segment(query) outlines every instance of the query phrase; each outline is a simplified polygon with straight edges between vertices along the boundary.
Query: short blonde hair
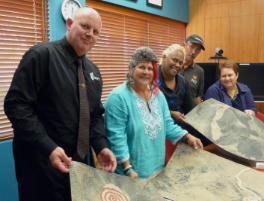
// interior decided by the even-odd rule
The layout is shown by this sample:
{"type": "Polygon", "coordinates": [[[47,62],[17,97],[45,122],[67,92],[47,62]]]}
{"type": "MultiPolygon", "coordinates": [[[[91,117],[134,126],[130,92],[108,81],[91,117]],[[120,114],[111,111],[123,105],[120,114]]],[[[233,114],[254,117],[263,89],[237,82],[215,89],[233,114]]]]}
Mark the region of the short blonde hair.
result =
{"type": "Polygon", "coordinates": [[[185,48],[182,46],[178,44],[173,44],[171,45],[165,49],[162,53],[162,56],[160,60],[160,64],[162,63],[164,55],[167,57],[168,55],[175,51],[178,52],[182,53],[184,57],[185,53],[185,48]]]}

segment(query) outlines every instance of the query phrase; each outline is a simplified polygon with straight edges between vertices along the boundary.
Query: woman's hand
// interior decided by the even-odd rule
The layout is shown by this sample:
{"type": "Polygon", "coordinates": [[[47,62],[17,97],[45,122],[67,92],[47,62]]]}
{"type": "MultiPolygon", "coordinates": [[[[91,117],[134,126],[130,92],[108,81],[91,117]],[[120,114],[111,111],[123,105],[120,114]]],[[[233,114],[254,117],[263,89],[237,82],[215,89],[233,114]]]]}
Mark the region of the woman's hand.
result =
{"type": "Polygon", "coordinates": [[[128,173],[128,177],[133,178],[137,178],[138,176],[137,172],[133,169],[132,168],[131,172],[128,173]]]}
{"type": "Polygon", "coordinates": [[[202,149],[203,149],[203,145],[200,139],[190,134],[186,134],[184,137],[184,141],[189,145],[193,147],[195,149],[199,149],[197,148],[202,149]]]}
{"type": "Polygon", "coordinates": [[[123,170],[125,175],[131,178],[137,178],[138,176],[137,172],[133,169],[132,165],[131,165],[129,160],[127,160],[123,162],[122,165],[123,170]]]}
{"type": "Polygon", "coordinates": [[[180,122],[184,122],[185,121],[185,117],[184,114],[176,111],[171,111],[171,114],[174,119],[180,122]]]}
{"type": "Polygon", "coordinates": [[[253,110],[247,109],[243,111],[245,112],[245,113],[250,116],[255,116],[255,112],[253,110]]]}

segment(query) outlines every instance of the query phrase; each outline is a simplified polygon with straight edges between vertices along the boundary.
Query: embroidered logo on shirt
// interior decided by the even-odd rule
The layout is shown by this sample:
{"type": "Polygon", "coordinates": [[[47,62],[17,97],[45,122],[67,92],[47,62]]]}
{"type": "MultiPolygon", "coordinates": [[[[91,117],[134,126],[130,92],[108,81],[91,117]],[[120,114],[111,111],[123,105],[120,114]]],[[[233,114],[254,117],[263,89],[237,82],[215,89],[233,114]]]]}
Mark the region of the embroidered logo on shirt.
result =
{"type": "Polygon", "coordinates": [[[93,72],[90,73],[90,78],[93,80],[100,80],[100,78],[95,76],[93,72]]]}
{"type": "Polygon", "coordinates": [[[193,75],[191,81],[194,85],[197,85],[198,81],[198,76],[197,75],[193,75]]]}

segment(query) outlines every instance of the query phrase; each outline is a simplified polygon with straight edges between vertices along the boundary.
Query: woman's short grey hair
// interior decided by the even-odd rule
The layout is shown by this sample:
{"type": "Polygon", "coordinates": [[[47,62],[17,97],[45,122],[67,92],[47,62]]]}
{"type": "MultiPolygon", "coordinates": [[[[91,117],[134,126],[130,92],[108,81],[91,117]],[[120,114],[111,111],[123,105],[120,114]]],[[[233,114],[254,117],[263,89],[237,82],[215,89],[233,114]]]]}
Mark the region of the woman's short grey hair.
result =
{"type": "Polygon", "coordinates": [[[128,65],[129,70],[127,76],[128,81],[128,85],[131,87],[132,86],[134,82],[133,81],[133,75],[134,69],[139,63],[144,62],[156,62],[158,61],[157,57],[151,48],[147,47],[138,47],[134,52],[128,65]]]}
{"type": "Polygon", "coordinates": [[[157,62],[157,58],[155,54],[151,48],[147,47],[138,47],[134,52],[128,65],[129,69],[135,68],[139,63],[144,62],[157,62]]]}
{"type": "Polygon", "coordinates": [[[160,64],[161,64],[164,56],[165,54],[166,57],[170,54],[175,51],[178,52],[183,53],[181,54],[185,55],[185,48],[182,46],[178,44],[173,44],[168,47],[162,52],[162,56],[160,60],[160,64]]]}

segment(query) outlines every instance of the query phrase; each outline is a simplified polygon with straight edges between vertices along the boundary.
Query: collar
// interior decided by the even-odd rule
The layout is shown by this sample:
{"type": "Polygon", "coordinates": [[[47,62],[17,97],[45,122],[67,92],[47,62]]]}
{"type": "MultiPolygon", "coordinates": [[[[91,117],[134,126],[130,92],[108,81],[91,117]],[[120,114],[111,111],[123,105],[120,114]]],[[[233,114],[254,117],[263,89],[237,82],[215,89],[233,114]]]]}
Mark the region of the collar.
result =
{"type": "Polygon", "coordinates": [[[78,56],[73,48],[67,40],[67,38],[65,37],[59,41],[59,44],[63,51],[64,51],[66,59],[71,63],[71,64],[76,62],[78,59],[82,59],[86,56],[84,55],[80,57],[78,56]]]}
{"type": "Polygon", "coordinates": [[[248,91],[248,87],[245,85],[239,82],[237,82],[237,85],[240,91],[240,92],[244,93],[248,91]]]}
{"type": "MultiPolygon", "coordinates": [[[[161,69],[161,65],[159,65],[158,72],[159,70],[158,84],[159,86],[163,86],[162,85],[167,88],[166,84],[165,83],[163,74],[161,69]]],[[[178,83],[179,77],[184,77],[178,73],[177,73],[175,77],[176,83],[177,85],[178,83]]]]}
{"type": "MultiPolygon", "coordinates": [[[[239,82],[237,82],[237,88],[238,86],[239,93],[244,93],[248,91],[247,86],[239,82]]],[[[219,87],[222,91],[226,91],[225,87],[221,84],[220,80],[218,80],[218,83],[219,87]]]]}
{"type": "Polygon", "coordinates": [[[188,65],[188,67],[183,69],[183,71],[185,71],[191,68],[194,68],[194,63],[195,65],[194,61],[192,64],[188,65]]]}
{"type": "Polygon", "coordinates": [[[189,65],[187,69],[190,68],[194,68],[195,67],[195,63],[194,62],[190,65],[189,65]]]}

